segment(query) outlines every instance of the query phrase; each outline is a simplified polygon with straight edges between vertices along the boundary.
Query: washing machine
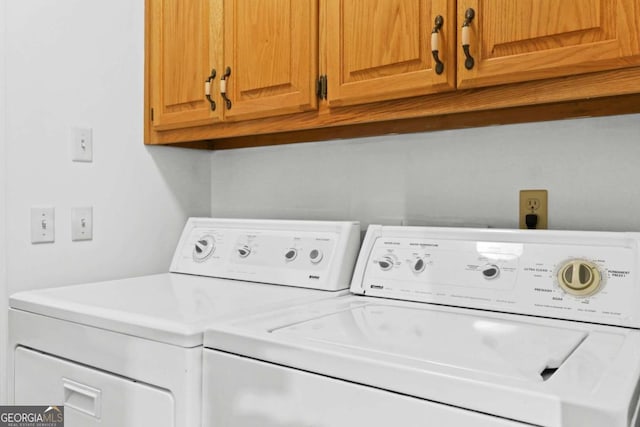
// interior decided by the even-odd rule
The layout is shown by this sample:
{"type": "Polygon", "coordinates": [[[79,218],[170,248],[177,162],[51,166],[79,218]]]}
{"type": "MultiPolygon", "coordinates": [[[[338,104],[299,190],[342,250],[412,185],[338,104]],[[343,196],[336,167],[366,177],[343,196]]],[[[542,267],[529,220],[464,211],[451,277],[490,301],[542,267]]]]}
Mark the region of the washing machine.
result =
{"type": "Polygon", "coordinates": [[[640,234],[631,233],[370,226],[362,245],[348,296],[312,302],[220,323],[205,333],[203,418],[205,427],[313,427],[382,426],[523,427],[637,427],[640,371],[640,234]]]}
{"type": "Polygon", "coordinates": [[[203,333],[207,325],[218,320],[312,300],[332,298],[348,289],[360,242],[360,227],[354,222],[291,221],[191,218],[187,222],[174,255],[169,273],[141,277],[17,293],[10,297],[9,324],[10,404],[65,405],[65,427],[139,427],[144,426],[199,427],[201,423],[203,333]]]}

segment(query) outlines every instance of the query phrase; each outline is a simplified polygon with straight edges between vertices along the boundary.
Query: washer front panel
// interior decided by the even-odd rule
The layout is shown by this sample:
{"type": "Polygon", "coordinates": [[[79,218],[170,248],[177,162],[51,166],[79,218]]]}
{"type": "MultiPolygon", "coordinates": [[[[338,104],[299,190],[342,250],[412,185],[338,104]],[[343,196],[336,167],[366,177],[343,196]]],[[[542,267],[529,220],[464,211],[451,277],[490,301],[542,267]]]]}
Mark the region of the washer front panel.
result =
{"type": "Polygon", "coordinates": [[[637,280],[638,253],[635,235],[622,233],[572,232],[552,232],[533,234],[529,232],[490,230],[449,230],[447,235],[441,229],[421,227],[389,227],[371,226],[363,245],[351,289],[354,293],[406,300],[429,302],[458,306],[636,327],[640,326],[638,315],[640,308],[639,288],[637,280]],[[568,265],[583,265],[585,262],[594,267],[593,273],[599,275],[598,284],[581,293],[568,292],[558,278],[568,265]]]}

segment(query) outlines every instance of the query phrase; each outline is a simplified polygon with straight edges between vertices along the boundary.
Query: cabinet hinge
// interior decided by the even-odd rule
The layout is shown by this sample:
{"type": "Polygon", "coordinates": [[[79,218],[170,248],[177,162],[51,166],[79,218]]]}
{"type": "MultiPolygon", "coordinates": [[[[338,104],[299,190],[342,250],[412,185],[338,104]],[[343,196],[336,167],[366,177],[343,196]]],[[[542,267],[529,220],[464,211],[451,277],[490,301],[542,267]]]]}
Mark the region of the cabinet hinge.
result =
{"type": "Polygon", "coordinates": [[[150,117],[151,121],[154,121],[154,110],[152,107],[150,110],[150,117]]]}
{"type": "Polygon", "coordinates": [[[327,91],[328,93],[327,84],[327,76],[325,75],[321,75],[318,79],[316,85],[316,93],[318,98],[321,99],[327,99],[327,91]]]}

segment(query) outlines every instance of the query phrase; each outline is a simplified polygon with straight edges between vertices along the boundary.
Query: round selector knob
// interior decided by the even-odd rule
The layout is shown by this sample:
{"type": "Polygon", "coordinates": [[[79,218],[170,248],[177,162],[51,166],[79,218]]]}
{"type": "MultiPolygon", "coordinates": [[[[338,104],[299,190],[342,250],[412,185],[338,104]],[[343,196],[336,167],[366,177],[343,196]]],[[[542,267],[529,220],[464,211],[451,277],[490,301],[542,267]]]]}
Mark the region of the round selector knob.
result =
{"type": "Polygon", "coordinates": [[[215,241],[213,237],[209,235],[205,235],[197,239],[193,247],[192,256],[195,262],[203,262],[211,256],[215,250],[215,241]]]}
{"type": "Polygon", "coordinates": [[[494,279],[498,277],[500,273],[500,269],[497,265],[493,264],[488,264],[484,266],[483,266],[481,270],[481,272],[484,278],[488,280],[494,279]]]}
{"type": "Polygon", "coordinates": [[[381,269],[381,270],[386,271],[392,269],[395,263],[395,259],[391,256],[383,256],[379,261],[378,259],[378,264],[381,269]]]}
{"type": "Polygon", "coordinates": [[[296,248],[290,248],[285,252],[284,256],[286,261],[289,262],[293,261],[297,256],[298,252],[296,248]]]}
{"type": "Polygon", "coordinates": [[[242,245],[238,247],[237,251],[240,258],[245,258],[249,256],[251,252],[251,247],[247,245],[242,245]]]}
{"type": "Polygon", "coordinates": [[[316,264],[318,264],[323,258],[323,252],[318,249],[314,249],[310,251],[309,256],[311,263],[316,264]]]}
{"type": "Polygon", "coordinates": [[[588,296],[597,292],[602,282],[602,275],[596,264],[591,261],[583,259],[573,259],[563,263],[557,273],[557,280],[560,287],[566,292],[572,295],[579,296],[588,296]]]}
{"type": "Polygon", "coordinates": [[[412,262],[411,266],[411,270],[415,273],[420,273],[424,271],[426,266],[426,264],[423,258],[417,258],[412,262]]]}

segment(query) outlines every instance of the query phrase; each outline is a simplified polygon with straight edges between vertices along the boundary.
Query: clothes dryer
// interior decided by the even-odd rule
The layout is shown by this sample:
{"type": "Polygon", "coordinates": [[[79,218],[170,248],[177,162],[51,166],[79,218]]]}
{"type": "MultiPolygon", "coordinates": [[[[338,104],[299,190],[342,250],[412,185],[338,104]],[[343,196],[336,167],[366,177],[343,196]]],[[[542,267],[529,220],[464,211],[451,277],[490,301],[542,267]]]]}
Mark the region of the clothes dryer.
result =
{"type": "Polygon", "coordinates": [[[16,404],[64,405],[66,427],[135,427],[146,426],[197,427],[201,425],[203,331],[208,325],[217,320],[317,299],[333,298],[348,287],[360,242],[360,230],[357,222],[290,221],[192,218],[187,223],[177,246],[169,273],[119,280],[17,293],[10,298],[10,402],[16,404]]]}

